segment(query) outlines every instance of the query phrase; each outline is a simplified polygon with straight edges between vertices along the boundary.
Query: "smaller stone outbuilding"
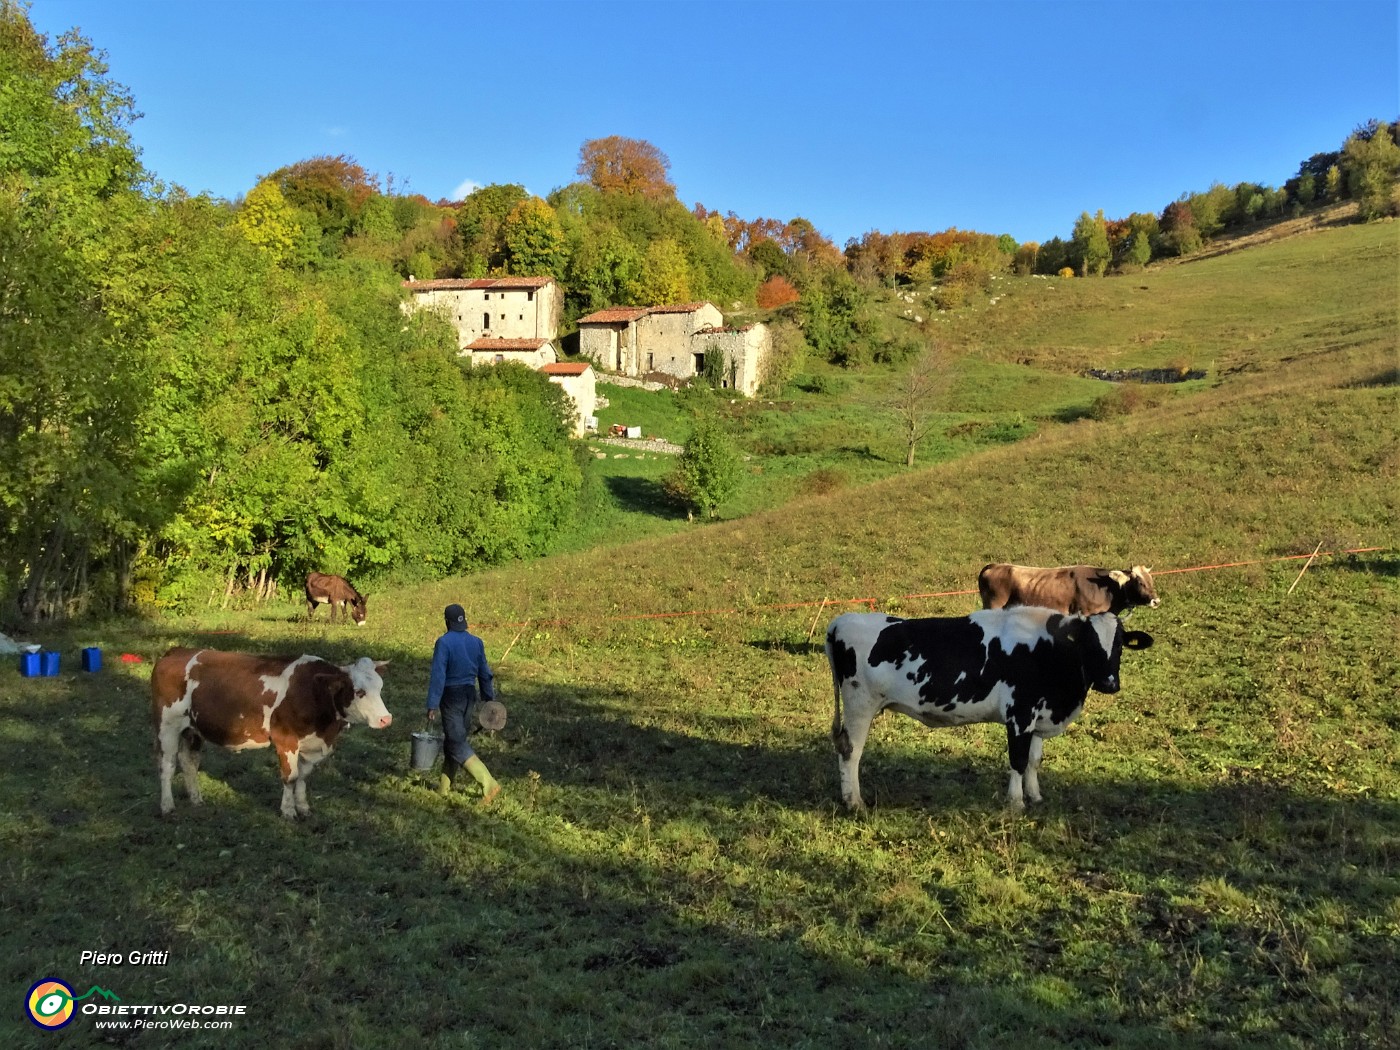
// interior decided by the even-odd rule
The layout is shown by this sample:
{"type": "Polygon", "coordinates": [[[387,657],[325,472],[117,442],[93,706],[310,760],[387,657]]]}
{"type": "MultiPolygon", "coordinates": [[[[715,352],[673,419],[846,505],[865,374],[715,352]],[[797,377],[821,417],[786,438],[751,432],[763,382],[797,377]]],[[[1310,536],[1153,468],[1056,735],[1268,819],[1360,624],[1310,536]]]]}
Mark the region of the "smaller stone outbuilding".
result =
{"type": "Polygon", "coordinates": [[[713,303],[705,301],[640,308],[609,308],[579,318],[579,353],[599,367],[624,376],[637,377],[660,373],[682,381],[704,372],[707,352],[723,354],[722,385],[751,397],[756,392],[771,354],[771,336],[762,323],[732,329],[724,326],[723,314],[713,303]]]}
{"type": "Polygon", "coordinates": [[[561,386],[572,401],[576,410],[572,428],[572,436],[581,437],[596,427],[597,398],[596,393],[596,374],[588,363],[560,362],[546,365],[540,369],[551,382],[561,386]]]}
{"type": "Polygon", "coordinates": [[[764,376],[762,371],[772,354],[772,335],[762,322],[738,327],[718,327],[703,329],[696,333],[692,341],[699,350],[702,362],[711,355],[721,355],[722,363],[720,370],[722,388],[739,392],[750,397],[755,395],[764,376]]]}
{"type": "Polygon", "coordinates": [[[635,376],[649,370],[640,367],[638,356],[638,321],[646,315],[647,308],[611,308],[589,314],[579,319],[579,353],[600,367],[620,374],[635,376]]]}
{"type": "Polygon", "coordinates": [[[557,361],[558,356],[552,342],[547,339],[478,338],[461,351],[459,356],[470,356],[472,367],[510,362],[517,362],[537,370],[557,361]]]}

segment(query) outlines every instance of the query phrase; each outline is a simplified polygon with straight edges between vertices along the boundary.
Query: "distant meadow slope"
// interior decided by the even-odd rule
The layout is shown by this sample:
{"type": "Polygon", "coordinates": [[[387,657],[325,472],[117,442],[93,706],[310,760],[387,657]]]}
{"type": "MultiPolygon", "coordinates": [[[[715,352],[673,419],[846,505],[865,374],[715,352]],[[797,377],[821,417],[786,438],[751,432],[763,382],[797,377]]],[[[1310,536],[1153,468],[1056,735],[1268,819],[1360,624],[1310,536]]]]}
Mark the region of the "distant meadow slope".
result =
{"type": "MultiPolygon", "coordinates": [[[[1063,282],[1051,293],[1032,278],[1006,315],[988,309],[982,322],[958,321],[963,352],[994,354],[1013,344],[1038,361],[1040,345],[996,327],[997,317],[1019,318],[1025,330],[1079,332],[1076,366],[1166,367],[1172,350],[1148,354],[1129,332],[1191,316],[1196,357],[1208,355],[1215,369],[1185,391],[1155,388],[1156,404],[1100,423],[1089,420],[1043,430],[1034,438],[853,489],[798,500],[773,511],[657,539],[483,573],[470,584],[477,619],[507,621],[581,618],[601,625],[610,613],[663,613],[864,597],[887,598],[972,587],[984,562],[1144,564],[1160,570],[1312,552],[1320,540],[1327,549],[1387,545],[1396,541],[1397,476],[1397,237],[1394,223],[1314,234],[1137,278],[1063,282]],[[1284,281],[1285,290],[1252,309],[1260,287],[1284,281]],[[1087,328],[1094,318],[1118,325],[1118,338],[1087,328]],[[1046,320],[1037,298],[1057,296],[1055,321],[1046,320]],[[1144,281],[1159,295],[1136,291],[1144,281]]],[[[410,590],[389,599],[407,614],[428,596],[457,593],[451,583],[410,590]]],[[[964,600],[904,607],[916,614],[971,606],[964,600]]]]}

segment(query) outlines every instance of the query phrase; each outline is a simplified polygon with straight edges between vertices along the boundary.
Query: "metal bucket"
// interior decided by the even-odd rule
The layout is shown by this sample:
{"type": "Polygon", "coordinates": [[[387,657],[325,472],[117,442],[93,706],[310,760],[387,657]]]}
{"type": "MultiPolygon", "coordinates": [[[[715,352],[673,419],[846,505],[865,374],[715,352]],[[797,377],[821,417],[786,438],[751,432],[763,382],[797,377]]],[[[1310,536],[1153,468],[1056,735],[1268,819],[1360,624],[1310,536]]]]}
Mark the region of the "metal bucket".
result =
{"type": "Polygon", "coordinates": [[[424,731],[411,733],[411,766],[413,770],[420,771],[431,770],[441,753],[443,738],[436,734],[424,731]]]}

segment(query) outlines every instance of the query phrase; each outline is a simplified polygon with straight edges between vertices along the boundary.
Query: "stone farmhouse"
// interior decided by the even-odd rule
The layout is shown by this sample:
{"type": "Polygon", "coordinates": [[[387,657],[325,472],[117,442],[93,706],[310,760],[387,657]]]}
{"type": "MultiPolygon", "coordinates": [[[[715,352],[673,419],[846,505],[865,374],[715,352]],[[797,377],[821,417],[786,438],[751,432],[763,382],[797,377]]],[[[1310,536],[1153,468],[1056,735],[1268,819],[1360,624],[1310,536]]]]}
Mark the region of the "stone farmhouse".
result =
{"type": "Polygon", "coordinates": [[[460,353],[471,352],[473,363],[493,363],[496,354],[507,352],[505,347],[483,344],[483,340],[508,341],[538,340],[549,344],[546,352],[542,346],[529,349],[512,348],[503,360],[525,360],[521,355],[533,352],[548,357],[548,363],[558,359],[555,344],[563,303],[562,291],[551,277],[517,277],[411,280],[402,282],[413,298],[409,308],[434,310],[441,313],[457,330],[460,353]]]}
{"type": "Polygon", "coordinates": [[[706,354],[723,354],[722,386],[750,396],[756,392],[771,351],[771,335],[762,323],[736,328],[725,327],[721,311],[708,301],[640,308],[609,308],[579,318],[579,354],[604,369],[632,377],[658,372],[676,379],[687,379],[704,372],[706,354]]]}

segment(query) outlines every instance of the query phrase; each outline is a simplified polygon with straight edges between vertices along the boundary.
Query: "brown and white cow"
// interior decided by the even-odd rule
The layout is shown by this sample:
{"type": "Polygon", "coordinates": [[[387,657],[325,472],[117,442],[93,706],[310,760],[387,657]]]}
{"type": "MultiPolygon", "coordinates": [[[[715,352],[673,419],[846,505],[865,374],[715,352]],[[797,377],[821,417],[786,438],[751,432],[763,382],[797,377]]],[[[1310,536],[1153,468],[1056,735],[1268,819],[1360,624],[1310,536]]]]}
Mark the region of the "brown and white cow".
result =
{"type": "Polygon", "coordinates": [[[202,803],[197,778],[202,741],[235,750],[274,746],[284,787],[280,812],[289,819],[309,813],[305,782],[316,765],[330,754],[340,733],[354,722],[383,730],[393,721],[381,698],[382,682],[379,672],[388,664],[365,657],[341,667],[314,656],[265,656],[205,649],[173,648],[156,663],[151,676],[152,711],[158,758],[161,815],[173,811],[172,782],[177,758],[191,803],[202,803]]]}
{"type": "Polygon", "coordinates": [[[342,576],[312,572],[307,575],[305,586],[308,620],[312,617],[318,604],[328,604],[330,608],[330,619],[334,623],[338,608],[343,616],[348,611],[358,626],[363,626],[366,620],[367,600],[342,576]]]}
{"type": "Polygon", "coordinates": [[[1107,569],[1084,565],[1043,568],[994,562],[985,566],[979,574],[978,585],[984,609],[996,609],[1018,606],[1038,606],[1069,614],[1090,616],[1105,612],[1121,615],[1136,606],[1158,607],[1159,601],[1148,567],[1136,566],[1127,571],[1107,569]]]}

